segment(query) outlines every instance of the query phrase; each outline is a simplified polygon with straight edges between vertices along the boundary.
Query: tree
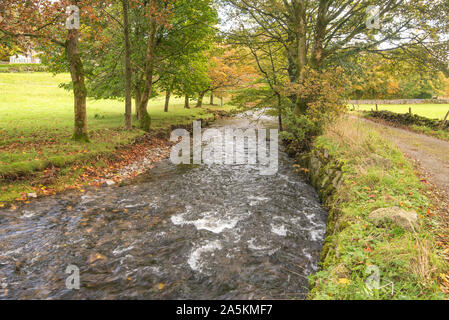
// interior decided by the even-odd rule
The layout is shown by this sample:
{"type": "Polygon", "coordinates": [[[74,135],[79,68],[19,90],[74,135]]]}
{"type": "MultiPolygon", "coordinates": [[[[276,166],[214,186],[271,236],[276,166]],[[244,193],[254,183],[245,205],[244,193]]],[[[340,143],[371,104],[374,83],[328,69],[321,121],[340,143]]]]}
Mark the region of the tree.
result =
{"type": "Polygon", "coordinates": [[[436,95],[445,95],[445,90],[449,88],[447,85],[447,79],[442,72],[416,64],[413,60],[409,61],[405,61],[394,59],[395,51],[386,53],[382,56],[371,54],[363,54],[353,58],[351,64],[357,68],[349,68],[346,72],[351,75],[351,91],[349,96],[354,99],[397,99],[420,98],[430,98],[436,95]]]}
{"type": "MultiPolygon", "coordinates": [[[[194,1],[179,1],[175,4],[172,17],[170,20],[170,28],[165,37],[162,38],[158,47],[158,56],[160,57],[156,71],[160,78],[158,87],[166,92],[166,111],[168,107],[168,102],[172,92],[180,96],[185,95],[192,97],[196,96],[197,92],[208,86],[209,80],[206,68],[207,60],[204,54],[214,44],[213,41],[216,31],[213,27],[217,21],[217,13],[210,0],[199,0],[194,1]]],[[[186,107],[188,107],[188,98],[186,98],[186,107]]]]}
{"type": "MultiPolygon", "coordinates": [[[[153,88],[166,91],[167,105],[172,91],[171,84],[175,75],[183,71],[178,69],[181,64],[192,64],[189,60],[195,60],[204,50],[210,46],[214,30],[211,26],[216,23],[216,12],[210,0],[168,0],[166,1],[141,2],[131,1],[129,11],[130,39],[131,45],[130,52],[132,92],[136,102],[136,112],[142,127],[146,122],[141,116],[146,113],[146,105],[149,99],[157,94],[153,88]],[[152,56],[152,60],[148,60],[148,52],[152,56]],[[154,14],[155,19],[148,18],[154,14]]],[[[102,37],[108,40],[99,43],[94,41],[89,49],[91,62],[88,67],[88,87],[91,95],[97,98],[112,98],[123,97],[125,90],[123,56],[125,50],[123,42],[117,31],[123,28],[120,16],[123,12],[116,6],[110,6],[107,10],[107,16],[111,17],[111,22],[103,31],[102,37]]],[[[177,81],[182,77],[176,76],[177,81]]],[[[190,73],[183,73],[190,77],[190,73]]]]}
{"type": "MultiPolygon", "coordinates": [[[[166,70],[166,72],[159,85],[167,91],[170,95],[172,93],[178,96],[185,96],[185,108],[190,108],[189,101],[189,97],[194,97],[197,93],[205,88],[209,87],[210,81],[207,72],[207,60],[201,52],[196,54],[192,54],[188,56],[180,57],[173,63],[171,72],[166,70]]],[[[165,104],[169,104],[167,100],[165,104]]]]}
{"type": "MultiPolygon", "coordinates": [[[[447,40],[444,35],[447,30],[448,23],[437,11],[448,7],[444,1],[400,0],[384,0],[380,1],[364,0],[357,1],[337,0],[321,0],[317,1],[307,0],[263,0],[256,3],[245,0],[225,0],[224,2],[231,5],[235,11],[233,17],[245,34],[245,38],[250,37],[257,39],[263,36],[265,41],[277,43],[283,46],[283,54],[286,58],[285,68],[288,72],[290,82],[294,85],[303,83],[306,70],[310,68],[318,70],[334,67],[343,59],[364,52],[381,53],[396,48],[418,60],[426,61],[447,72],[447,56],[443,53],[447,46],[447,40]],[[379,30],[371,28],[370,21],[374,18],[368,9],[373,5],[378,6],[382,25],[379,30]]],[[[307,103],[293,94],[290,98],[297,114],[305,114],[308,108],[307,103]]]]}
{"type": "Polygon", "coordinates": [[[132,77],[130,54],[129,26],[129,0],[122,0],[123,14],[123,27],[125,51],[125,58],[124,56],[125,62],[125,123],[126,129],[130,130],[132,127],[132,121],[131,116],[132,118],[131,93],[131,75],[132,77]]]}
{"type": "Polygon", "coordinates": [[[249,37],[244,45],[248,48],[259,71],[259,77],[257,81],[258,85],[240,91],[239,95],[234,98],[234,103],[244,106],[251,106],[254,108],[275,108],[278,120],[279,130],[283,130],[282,120],[283,104],[282,88],[288,83],[286,71],[282,69],[283,65],[282,61],[277,53],[283,48],[274,43],[261,41],[255,42],[249,37]]]}
{"type": "Polygon", "coordinates": [[[24,1],[4,0],[2,11],[3,20],[0,24],[0,31],[2,38],[11,39],[22,45],[30,39],[39,46],[41,50],[58,54],[62,65],[59,70],[70,71],[74,96],[74,127],[73,140],[89,142],[87,130],[86,105],[87,92],[85,82],[84,68],[79,47],[79,41],[80,35],[84,37],[95,37],[97,28],[93,27],[99,19],[95,14],[95,7],[106,6],[106,1],[68,0],[64,0],[56,2],[45,0],[32,0],[24,1]],[[75,6],[67,13],[73,18],[80,12],[81,26],[89,24],[91,27],[89,36],[81,32],[73,19],[67,19],[66,8],[70,6],[75,6]]]}
{"type": "Polygon", "coordinates": [[[208,73],[210,80],[210,85],[198,93],[201,100],[205,93],[209,91],[211,92],[211,99],[210,104],[213,105],[213,95],[216,94],[223,95],[228,90],[233,90],[253,81],[253,79],[256,74],[254,69],[251,64],[248,63],[247,54],[248,53],[242,52],[238,48],[234,48],[229,45],[222,45],[216,44],[215,48],[209,52],[208,73]]]}
{"type": "Polygon", "coordinates": [[[9,43],[5,41],[4,43],[0,43],[0,61],[8,61],[10,57],[21,52],[20,48],[16,45],[14,43],[10,42],[9,43]]]}

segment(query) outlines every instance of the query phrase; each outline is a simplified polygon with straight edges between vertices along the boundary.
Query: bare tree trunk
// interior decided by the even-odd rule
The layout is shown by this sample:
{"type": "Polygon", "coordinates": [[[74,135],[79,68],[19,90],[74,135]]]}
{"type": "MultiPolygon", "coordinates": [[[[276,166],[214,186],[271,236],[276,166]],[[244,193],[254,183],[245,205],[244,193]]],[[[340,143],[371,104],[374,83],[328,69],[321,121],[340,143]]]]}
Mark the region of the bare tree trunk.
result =
{"type": "Polygon", "coordinates": [[[283,131],[282,118],[282,109],[281,100],[281,96],[278,92],[277,94],[278,102],[278,118],[279,130],[282,131],[283,131]]]}
{"type": "Polygon", "coordinates": [[[141,96],[140,89],[137,85],[135,88],[135,110],[137,119],[140,121],[140,106],[141,96]]]}
{"type": "MultiPolygon", "coordinates": [[[[294,9],[295,11],[293,16],[294,24],[297,28],[295,31],[295,36],[296,40],[289,51],[289,63],[290,61],[289,71],[294,73],[289,76],[293,83],[302,83],[304,79],[304,74],[307,63],[307,41],[306,18],[306,4],[304,0],[297,0],[294,9]]],[[[303,114],[306,112],[307,106],[306,102],[302,99],[298,99],[298,97],[294,96],[291,99],[295,106],[294,111],[297,114],[303,114]]]]}
{"type": "Polygon", "coordinates": [[[169,89],[167,90],[166,91],[165,104],[164,108],[164,112],[168,112],[169,102],[171,93],[169,89]]]}
{"type": "Polygon", "coordinates": [[[184,108],[190,109],[189,102],[189,96],[187,95],[185,95],[185,101],[184,108]]]}
{"type": "Polygon", "coordinates": [[[220,99],[220,105],[222,108],[223,104],[223,97],[221,94],[220,99]]]}
{"type": "Polygon", "coordinates": [[[131,130],[132,126],[132,121],[131,116],[132,118],[131,93],[131,71],[130,54],[130,50],[129,29],[128,16],[129,0],[122,0],[123,12],[124,20],[123,25],[124,29],[125,51],[125,126],[127,130],[131,130]]]}
{"type": "Polygon", "coordinates": [[[328,22],[326,16],[328,11],[329,5],[329,0],[320,0],[319,5],[318,11],[317,22],[315,29],[315,36],[312,54],[311,58],[311,62],[312,66],[316,69],[320,69],[322,64],[323,56],[323,43],[325,39],[326,34],[326,30],[328,22]]]}
{"type": "Polygon", "coordinates": [[[72,29],[68,31],[66,50],[67,55],[70,67],[71,78],[73,83],[74,97],[74,133],[72,138],[77,141],[89,142],[87,131],[86,100],[87,92],[84,81],[84,73],[83,66],[78,49],[79,33],[78,29],[72,29]]]}
{"type": "Polygon", "coordinates": [[[214,105],[214,99],[213,90],[211,90],[210,99],[210,105],[214,105]]]}
{"type": "Polygon", "coordinates": [[[139,109],[140,113],[140,127],[145,131],[149,131],[150,127],[150,118],[147,109],[148,102],[152,91],[154,64],[153,57],[154,59],[154,42],[157,29],[157,23],[152,19],[148,36],[148,40],[146,52],[145,63],[145,77],[144,86],[143,90],[139,109]]]}
{"type": "Polygon", "coordinates": [[[198,108],[202,107],[203,103],[203,99],[206,92],[207,91],[201,91],[199,94],[196,106],[198,108]]]}

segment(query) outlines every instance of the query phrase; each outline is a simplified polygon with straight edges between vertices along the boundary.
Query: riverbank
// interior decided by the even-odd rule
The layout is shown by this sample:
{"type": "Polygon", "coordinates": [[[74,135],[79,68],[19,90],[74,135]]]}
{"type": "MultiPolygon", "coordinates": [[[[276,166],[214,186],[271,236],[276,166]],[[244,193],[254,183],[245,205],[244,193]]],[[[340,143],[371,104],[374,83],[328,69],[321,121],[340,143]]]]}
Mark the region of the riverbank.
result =
{"type": "MultiPolygon", "coordinates": [[[[28,74],[22,73],[8,73],[0,74],[0,112],[1,116],[0,165],[0,207],[19,202],[26,202],[35,197],[52,194],[70,189],[84,190],[87,185],[104,183],[105,180],[115,180],[117,184],[122,180],[115,173],[137,161],[144,158],[157,160],[166,155],[169,144],[166,135],[172,128],[187,126],[194,120],[212,121],[216,117],[233,109],[233,107],[206,106],[199,108],[184,109],[183,99],[172,99],[168,112],[164,112],[164,97],[152,99],[148,108],[152,121],[150,135],[135,127],[130,131],[124,130],[123,101],[115,100],[89,100],[87,107],[88,128],[91,143],[81,143],[71,140],[73,125],[73,98],[71,92],[58,87],[59,83],[65,82],[69,79],[67,73],[53,76],[47,73],[38,72],[28,74]],[[156,149],[154,155],[148,150],[156,149]]],[[[129,175],[135,174],[133,169],[129,175]]]]}
{"type": "MultiPolygon", "coordinates": [[[[193,120],[201,120],[205,126],[217,119],[232,113],[233,107],[220,108],[216,111],[212,105],[204,108],[207,112],[197,117],[189,118],[190,123],[183,122],[166,122],[164,126],[155,129],[148,133],[135,128],[130,132],[123,131],[133,137],[123,141],[117,140],[106,150],[78,151],[79,157],[67,158],[63,162],[55,164],[47,158],[46,165],[41,168],[34,168],[28,172],[23,172],[16,176],[10,176],[0,182],[1,193],[0,198],[0,207],[9,206],[14,209],[20,203],[28,203],[33,198],[50,195],[70,190],[85,192],[85,188],[89,186],[99,187],[122,183],[154,167],[157,162],[169,157],[172,144],[169,140],[171,130],[179,127],[190,129],[193,120]]],[[[90,144],[85,144],[81,147],[86,149],[97,147],[90,144]]],[[[60,158],[65,159],[62,154],[60,158]]]]}
{"type": "Polygon", "coordinates": [[[446,297],[442,290],[447,284],[447,276],[448,268],[442,257],[442,252],[436,245],[435,239],[441,225],[429,199],[425,195],[427,186],[416,175],[413,167],[406,159],[401,152],[357,119],[345,118],[327,129],[326,133],[317,139],[313,152],[301,159],[303,170],[307,172],[312,183],[319,191],[321,200],[329,212],[325,242],[321,256],[320,270],[310,278],[311,289],[309,299],[442,299],[446,297]],[[391,208],[386,211],[380,208],[391,208]]]}

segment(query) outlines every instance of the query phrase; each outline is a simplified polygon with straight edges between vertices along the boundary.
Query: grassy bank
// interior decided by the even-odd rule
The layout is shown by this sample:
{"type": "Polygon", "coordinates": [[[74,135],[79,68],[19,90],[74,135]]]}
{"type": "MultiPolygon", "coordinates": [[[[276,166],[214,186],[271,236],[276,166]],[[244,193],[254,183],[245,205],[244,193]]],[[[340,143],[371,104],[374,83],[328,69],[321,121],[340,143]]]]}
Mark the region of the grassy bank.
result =
{"type": "MultiPolygon", "coordinates": [[[[415,114],[432,119],[437,119],[442,120],[446,114],[449,110],[449,104],[404,104],[396,105],[390,104],[386,105],[382,105],[378,104],[378,110],[384,110],[393,112],[398,113],[408,113],[410,108],[412,109],[412,113],[415,114]]],[[[354,110],[363,111],[368,111],[377,109],[375,105],[356,105],[354,110]]],[[[348,107],[352,110],[352,105],[348,107]]]]}
{"type": "MultiPolygon", "coordinates": [[[[0,73],[0,178],[0,201],[10,201],[36,189],[30,183],[30,177],[39,186],[39,178],[33,175],[50,167],[60,168],[61,175],[74,171],[70,168],[75,164],[85,163],[114,151],[120,146],[129,144],[144,133],[136,127],[131,131],[124,130],[124,102],[116,100],[87,100],[87,114],[89,134],[92,142],[87,144],[74,142],[71,138],[73,127],[73,94],[57,86],[69,80],[69,74],[61,74],[54,77],[50,73],[26,73],[0,73]]],[[[223,107],[207,106],[200,108],[183,109],[184,99],[176,98],[172,99],[168,113],[163,112],[164,98],[151,99],[148,110],[152,120],[151,126],[153,130],[163,130],[175,126],[187,125],[194,119],[212,120],[214,110],[230,110],[228,106],[223,107]]],[[[72,178],[63,183],[72,184],[72,178]]],[[[132,120],[137,126],[137,119],[132,120]]]]}
{"type": "Polygon", "coordinates": [[[39,64],[22,64],[16,63],[18,64],[0,64],[0,73],[21,72],[42,72],[46,70],[46,66],[39,64]]]}
{"type": "Polygon", "coordinates": [[[436,130],[425,126],[413,125],[409,128],[416,132],[425,134],[431,136],[433,136],[443,140],[449,141],[449,131],[443,130],[436,130]]]}
{"type": "MultiPolygon", "coordinates": [[[[344,119],[328,128],[325,134],[318,138],[315,145],[315,150],[328,154],[328,162],[320,172],[327,172],[336,166],[344,173],[340,186],[331,192],[321,189],[323,200],[329,211],[326,240],[324,245],[320,270],[310,278],[312,289],[310,293],[310,299],[444,299],[440,289],[440,283],[448,269],[435,246],[434,236],[438,231],[438,223],[434,217],[429,200],[424,196],[426,187],[417,177],[412,166],[404,157],[402,153],[357,119],[344,119]],[[396,206],[408,211],[415,210],[418,214],[418,228],[410,232],[394,224],[374,225],[367,216],[376,209],[396,206]],[[380,279],[379,288],[368,288],[365,282],[370,275],[370,270],[379,270],[380,279]]],[[[318,184],[322,186],[323,179],[319,179],[318,184]]]]}
{"type": "Polygon", "coordinates": [[[444,140],[449,140],[449,121],[443,122],[440,120],[432,119],[414,114],[405,113],[401,114],[383,110],[384,111],[367,111],[360,113],[360,115],[374,121],[384,122],[390,125],[399,127],[438,138],[444,140]]]}

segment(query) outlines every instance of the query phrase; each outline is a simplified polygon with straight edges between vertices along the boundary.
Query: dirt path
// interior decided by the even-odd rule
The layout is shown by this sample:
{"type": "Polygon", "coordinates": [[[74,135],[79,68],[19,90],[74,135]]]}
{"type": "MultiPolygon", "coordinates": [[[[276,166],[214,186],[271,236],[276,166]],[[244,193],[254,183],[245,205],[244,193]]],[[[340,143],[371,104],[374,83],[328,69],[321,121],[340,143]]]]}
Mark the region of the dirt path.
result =
{"type": "MultiPolygon", "coordinates": [[[[441,254],[449,264],[449,142],[444,141],[439,139],[407,130],[368,120],[362,119],[368,125],[377,131],[384,137],[395,144],[407,157],[413,161],[418,174],[427,185],[426,195],[432,202],[431,214],[435,214],[438,222],[434,231],[436,235],[436,244],[441,250],[441,254]]],[[[440,284],[442,292],[449,295],[449,287],[446,280],[440,284]]]]}
{"type": "Polygon", "coordinates": [[[403,129],[389,126],[372,121],[366,120],[368,124],[382,134],[386,138],[391,141],[408,157],[415,161],[422,174],[443,193],[446,199],[449,200],[449,142],[445,141],[425,135],[416,133],[403,129]]]}

